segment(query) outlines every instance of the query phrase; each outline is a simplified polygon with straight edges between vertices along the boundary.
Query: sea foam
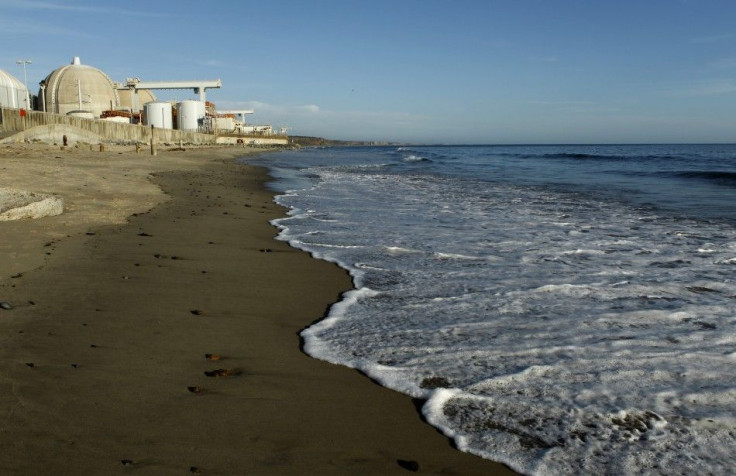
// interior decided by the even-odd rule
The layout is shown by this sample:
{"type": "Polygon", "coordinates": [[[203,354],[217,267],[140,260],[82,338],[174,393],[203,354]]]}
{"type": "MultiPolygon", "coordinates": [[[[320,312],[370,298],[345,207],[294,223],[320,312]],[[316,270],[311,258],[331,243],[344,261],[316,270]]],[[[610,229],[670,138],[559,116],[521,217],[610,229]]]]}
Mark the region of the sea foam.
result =
{"type": "MultiPolygon", "coordinates": [[[[449,152],[430,150],[432,173],[394,167],[323,166],[310,169],[311,186],[277,200],[292,209],[291,217],[277,221],[283,240],[349,269],[357,287],[332,308],[328,317],[303,332],[306,352],[316,357],[360,369],[384,385],[427,400],[424,410],[427,420],[453,438],[461,449],[501,461],[526,474],[575,473],[724,473],[736,464],[736,432],[733,415],[736,408],[736,335],[734,259],[736,232],[730,222],[692,220],[651,208],[553,187],[494,181],[489,177],[460,177],[436,172],[449,152]]],[[[618,151],[593,158],[581,155],[570,160],[597,164],[621,155],[618,151]]],[[[414,149],[379,153],[382,162],[391,154],[417,154],[414,149]]],[[[466,163],[480,163],[477,155],[465,159],[466,163]]],[[[565,161],[564,153],[546,160],[565,161]]]]}

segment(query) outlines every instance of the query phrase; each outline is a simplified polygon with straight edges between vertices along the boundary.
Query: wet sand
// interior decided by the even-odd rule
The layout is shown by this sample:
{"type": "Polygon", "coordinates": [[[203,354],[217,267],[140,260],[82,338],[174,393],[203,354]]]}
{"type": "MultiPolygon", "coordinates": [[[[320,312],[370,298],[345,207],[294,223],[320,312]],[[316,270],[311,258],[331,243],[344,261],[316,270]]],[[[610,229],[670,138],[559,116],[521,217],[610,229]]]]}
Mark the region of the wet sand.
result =
{"type": "Polygon", "coordinates": [[[0,474],[403,474],[512,474],[502,466],[453,449],[449,440],[423,422],[412,399],[377,385],[356,371],[312,359],[301,352],[298,331],[321,317],[351,284],[345,271],[274,240],[276,230],[267,222],[284,214],[264,188],[265,171],[225,159],[243,154],[242,149],[226,148],[163,152],[152,158],[121,147],[104,153],[47,146],[0,147],[0,167],[5,185],[63,196],[67,210],[58,217],[0,223],[0,300],[12,304],[13,310],[0,309],[0,474]]]}

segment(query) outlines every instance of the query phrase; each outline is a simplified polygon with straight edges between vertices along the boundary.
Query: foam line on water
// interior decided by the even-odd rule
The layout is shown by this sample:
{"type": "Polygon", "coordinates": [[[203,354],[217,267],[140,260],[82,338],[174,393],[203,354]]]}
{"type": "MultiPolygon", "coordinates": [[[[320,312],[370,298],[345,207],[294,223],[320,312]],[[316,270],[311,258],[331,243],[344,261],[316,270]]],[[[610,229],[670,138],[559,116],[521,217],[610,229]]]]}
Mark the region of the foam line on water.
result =
{"type": "Polygon", "coordinates": [[[309,171],[318,181],[280,201],[291,209],[288,218],[278,221],[282,239],[345,268],[353,275],[357,294],[348,293],[323,322],[304,331],[309,355],[358,368],[388,387],[429,400],[425,409],[429,419],[467,451],[505,462],[526,473],[597,473],[615,465],[625,473],[680,471],[718,472],[735,463],[736,446],[731,432],[736,396],[734,317],[736,232],[729,222],[691,220],[588,195],[542,187],[436,175],[444,156],[436,152],[431,163],[410,165],[432,167],[432,173],[420,174],[407,169],[327,167],[309,171]]]}

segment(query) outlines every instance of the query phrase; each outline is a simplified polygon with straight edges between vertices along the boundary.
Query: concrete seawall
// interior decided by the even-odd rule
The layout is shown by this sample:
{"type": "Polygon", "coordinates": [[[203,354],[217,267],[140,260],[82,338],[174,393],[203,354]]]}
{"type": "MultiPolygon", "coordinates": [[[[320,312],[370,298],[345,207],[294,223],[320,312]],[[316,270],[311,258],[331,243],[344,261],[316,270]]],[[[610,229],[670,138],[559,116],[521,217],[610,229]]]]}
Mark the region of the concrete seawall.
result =
{"type": "MultiPolygon", "coordinates": [[[[133,144],[137,143],[150,144],[152,129],[148,126],[121,123],[96,119],[89,119],[35,111],[25,111],[24,115],[20,109],[0,108],[0,143],[15,143],[29,141],[38,141],[48,143],[61,143],[64,135],[72,142],[83,142],[92,144],[105,143],[133,144]]],[[[213,134],[165,129],[154,129],[156,143],[209,145],[220,143],[231,143],[229,138],[224,141],[213,134]]],[[[254,137],[246,136],[242,138],[245,144],[270,144],[287,145],[288,139],[283,136],[274,136],[254,137]]]]}

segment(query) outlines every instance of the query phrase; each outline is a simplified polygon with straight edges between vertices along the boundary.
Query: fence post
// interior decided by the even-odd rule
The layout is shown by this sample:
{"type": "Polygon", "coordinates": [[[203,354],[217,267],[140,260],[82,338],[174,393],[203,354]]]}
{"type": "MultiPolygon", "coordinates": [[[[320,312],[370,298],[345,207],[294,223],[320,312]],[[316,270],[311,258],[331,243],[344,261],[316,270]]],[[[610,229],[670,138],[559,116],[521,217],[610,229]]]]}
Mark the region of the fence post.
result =
{"type": "Polygon", "coordinates": [[[154,131],[155,129],[153,123],[151,126],[151,143],[150,145],[151,149],[151,153],[152,157],[157,155],[155,141],[154,135],[154,131]]]}

